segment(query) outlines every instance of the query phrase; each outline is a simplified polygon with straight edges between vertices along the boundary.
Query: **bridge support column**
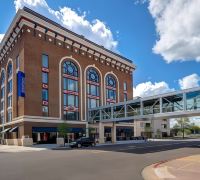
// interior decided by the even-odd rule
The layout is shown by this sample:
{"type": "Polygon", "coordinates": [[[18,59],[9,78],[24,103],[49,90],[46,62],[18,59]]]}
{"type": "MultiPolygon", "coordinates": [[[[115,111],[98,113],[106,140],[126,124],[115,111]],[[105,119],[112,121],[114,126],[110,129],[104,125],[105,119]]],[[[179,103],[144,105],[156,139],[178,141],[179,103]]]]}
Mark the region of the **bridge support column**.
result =
{"type": "Polygon", "coordinates": [[[104,134],[104,127],[102,122],[99,122],[99,144],[101,144],[105,143],[104,134]]]}
{"type": "Polygon", "coordinates": [[[116,143],[116,125],[113,121],[113,127],[111,129],[112,143],[116,143]]]}

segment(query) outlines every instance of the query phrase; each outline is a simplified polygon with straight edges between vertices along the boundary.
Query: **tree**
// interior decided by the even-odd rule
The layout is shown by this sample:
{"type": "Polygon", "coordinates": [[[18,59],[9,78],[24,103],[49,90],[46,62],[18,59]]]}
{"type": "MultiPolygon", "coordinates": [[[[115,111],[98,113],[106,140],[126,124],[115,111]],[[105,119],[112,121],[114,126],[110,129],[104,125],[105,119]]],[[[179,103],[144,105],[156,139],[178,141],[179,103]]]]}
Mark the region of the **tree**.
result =
{"type": "Polygon", "coordinates": [[[191,133],[194,134],[199,134],[200,132],[200,126],[195,125],[195,123],[192,123],[190,126],[191,133]]]}
{"type": "Polygon", "coordinates": [[[176,127],[178,127],[182,134],[183,140],[185,136],[185,133],[189,128],[190,125],[189,124],[190,120],[189,122],[189,118],[185,117],[183,117],[175,120],[177,121],[176,127]]]}
{"type": "Polygon", "coordinates": [[[89,127],[88,129],[89,133],[89,137],[93,137],[95,134],[96,129],[92,127],[89,127]]]}
{"type": "Polygon", "coordinates": [[[65,145],[65,140],[67,136],[67,141],[68,143],[68,138],[69,128],[67,123],[62,123],[58,125],[58,130],[59,136],[63,137],[64,139],[64,147],[65,145]]]}

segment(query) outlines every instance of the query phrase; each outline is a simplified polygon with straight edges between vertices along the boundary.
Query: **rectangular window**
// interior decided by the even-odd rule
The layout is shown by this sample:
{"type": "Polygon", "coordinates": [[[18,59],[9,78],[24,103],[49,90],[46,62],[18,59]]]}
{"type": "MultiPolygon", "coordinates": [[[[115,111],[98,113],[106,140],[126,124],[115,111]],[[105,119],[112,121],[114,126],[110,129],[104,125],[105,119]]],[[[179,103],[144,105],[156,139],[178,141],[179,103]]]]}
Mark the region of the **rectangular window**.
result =
{"type": "Polygon", "coordinates": [[[48,106],[42,106],[42,115],[44,116],[48,116],[48,106]]]}
{"type": "Polygon", "coordinates": [[[42,72],[42,83],[48,84],[48,73],[44,72],[42,72]]]}
{"type": "Polygon", "coordinates": [[[2,101],[1,104],[1,109],[0,107],[1,111],[4,111],[4,101],[2,101]]]}
{"type": "Polygon", "coordinates": [[[67,106],[67,94],[63,94],[63,102],[64,106],[67,106]]]}
{"type": "Polygon", "coordinates": [[[8,110],[8,122],[11,122],[12,118],[12,110],[8,110]]]}
{"type": "Polygon", "coordinates": [[[12,80],[8,81],[8,93],[11,93],[12,91],[12,80]]]}
{"type": "Polygon", "coordinates": [[[124,82],[124,91],[127,91],[127,84],[128,83],[124,82]]]}
{"type": "Polygon", "coordinates": [[[127,101],[127,95],[128,94],[124,93],[124,101],[127,101]]]}
{"type": "Polygon", "coordinates": [[[42,67],[47,68],[49,67],[48,56],[48,55],[43,54],[42,57],[42,67]]]}
{"type": "Polygon", "coordinates": [[[73,95],[68,95],[68,106],[75,106],[75,96],[73,95]]]}
{"type": "Polygon", "coordinates": [[[108,90],[108,98],[111,99],[116,99],[116,94],[114,90],[108,90]]]}
{"type": "Polygon", "coordinates": [[[78,91],[77,81],[71,79],[67,79],[67,90],[79,92],[78,91]]]}
{"type": "Polygon", "coordinates": [[[79,113],[78,112],[64,111],[64,119],[67,120],[78,120],[79,118],[79,113]]]}
{"type": "Polygon", "coordinates": [[[5,124],[4,123],[4,114],[2,112],[1,117],[1,123],[5,124]]]}
{"type": "Polygon", "coordinates": [[[66,90],[67,90],[67,78],[63,78],[63,89],[66,90]]]}
{"type": "Polygon", "coordinates": [[[44,101],[48,101],[48,90],[46,89],[42,89],[42,100],[44,101]]]}
{"type": "Polygon", "coordinates": [[[1,99],[4,99],[5,95],[5,88],[4,86],[1,90],[1,99]]]}
{"type": "Polygon", "coordinates": [[[8,96],[8,107],[12,107],[12,96],[8,96]]]}
{"type": "Polygon", "coordinates": [[[19,70],[20,64],[19,54],[16,59],[16,70],[19,70]]]}

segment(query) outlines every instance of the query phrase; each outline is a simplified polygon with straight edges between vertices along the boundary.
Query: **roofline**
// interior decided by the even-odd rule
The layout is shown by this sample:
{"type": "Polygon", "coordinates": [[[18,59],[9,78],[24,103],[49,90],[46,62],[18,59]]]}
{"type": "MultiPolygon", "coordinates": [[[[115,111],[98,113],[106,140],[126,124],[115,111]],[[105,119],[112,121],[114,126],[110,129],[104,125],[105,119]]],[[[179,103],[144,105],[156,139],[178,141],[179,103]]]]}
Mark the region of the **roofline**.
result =
{"type": "Polygon", "coordinates": [[[16,25],[17,21],[19,20],[22,15],[23,17],[23,12],[24,12],[28,13],[40,19],[49,23],[58,28],[83,40],[87,43],[88,43],[107,52],[108,53],[112,54],[112,55],[116,56],[122,60],[123,60],[128,63],[131,63],[129,64],[135,71],[136,67],[132,60],[129,59],[121,55],[106,48],[86,38],[82,35],[80,35],[64,27],[52,20],[30,9],[26,7],[23,7],[23,9],[19,9],[16,14],[13,20],[4,36],[0,44],[0,51],[1,51],[6,41],[6,40],[12,31],[12,30],[16,25]]]}
{"type": "Polygon", "coordinates": [[[23,9],[23,10],[44,20],[58,27],[59,28],[60,28],[78,37],[85,40],[90,43],[111,53],[121,58],[122,58],[127,61],[131,63],[133,63],[132,60],[129,59],[121,55],[106,48],[105,47],[98,44],[86,38],[82,35],[80,35],[66,28],[52,20],[32,10],[24,6],[23,9]]]}

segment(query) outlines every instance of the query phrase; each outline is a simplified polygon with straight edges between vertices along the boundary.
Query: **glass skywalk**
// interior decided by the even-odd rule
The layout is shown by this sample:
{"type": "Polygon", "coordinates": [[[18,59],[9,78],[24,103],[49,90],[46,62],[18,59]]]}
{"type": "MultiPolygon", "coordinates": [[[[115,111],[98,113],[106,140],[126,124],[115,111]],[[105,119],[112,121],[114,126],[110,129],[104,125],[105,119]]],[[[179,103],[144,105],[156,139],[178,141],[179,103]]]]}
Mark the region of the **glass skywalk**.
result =
{"type": "Polygon", "coordinates": [[[191,116],[200,115],[200,87],[196,88],[193,88],[180,91],[175,91],[170,93],[164,94],[148,97],[142,98],[138,97],[132,100],[118,103],[110,105],[103,106],[95,108],[89,110],[89,122],[100,121],[106,122],[111,121],[125,121],[141,119],[148,119],[165,117],[166,118],[170,118],[186,116],[191,116]]]}

